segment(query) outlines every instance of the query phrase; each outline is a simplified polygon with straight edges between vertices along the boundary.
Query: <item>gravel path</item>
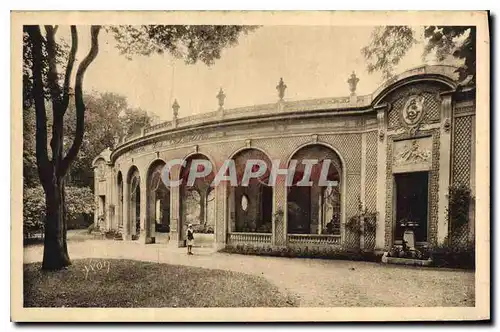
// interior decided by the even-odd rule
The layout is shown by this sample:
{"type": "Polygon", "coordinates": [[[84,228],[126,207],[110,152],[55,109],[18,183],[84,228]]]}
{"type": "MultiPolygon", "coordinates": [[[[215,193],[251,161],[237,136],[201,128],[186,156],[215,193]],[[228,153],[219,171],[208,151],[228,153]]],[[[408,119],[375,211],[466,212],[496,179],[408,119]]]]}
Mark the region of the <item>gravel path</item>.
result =
{"type": "MultiPolygon", "coordinates": [[[[70,255],[73,259],[90,258],[118,258],[220,269],[263,276],[282,290],[294,296],[299,302],[300,306],[315,307],[325,306],[330,307],[357,306],[368,307],[379,306],[420,307],[437,306],[474,306],[474,272],[457,270],[387,265],[376,263],[333,260],[266,257],[216,253],[209,249],[195,248],[193,256],[187,256],[183,248],[170,248],[164,245],[145,245],[134,242],[106,241],[91,240],[83,242],[68,242],[70,255]]],[[[41,246],[31,246],[24,249],[24,263],[41,261],[43,251],[41,246]]]]}

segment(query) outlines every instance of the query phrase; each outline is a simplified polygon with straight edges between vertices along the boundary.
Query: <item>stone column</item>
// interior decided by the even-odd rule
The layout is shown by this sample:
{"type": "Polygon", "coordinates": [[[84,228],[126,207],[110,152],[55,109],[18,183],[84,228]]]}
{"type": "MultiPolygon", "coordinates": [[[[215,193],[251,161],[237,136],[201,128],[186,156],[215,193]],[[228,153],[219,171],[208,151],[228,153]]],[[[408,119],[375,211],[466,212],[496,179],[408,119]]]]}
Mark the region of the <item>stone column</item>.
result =
{"type": "Polygon", "coordinates": [[[226,202],[228,209],[229,212],[227,217],[228,219],[228,224],[227,222],[229,232],[234,232],[236,229],[235,207],[235,188],[227,188],[229,199],[227,203],[226,202]]]}
{"type": "Polygon", "coordinates": [[[273,246],[282,247],[286,246],[287,242],[287,211],[286,190],[287,190],[284,176],[277,176],[276,183],[273,189],[273,205],[272,244],[273,246]]]}
{"type": "Polygon", "coordinates": [[[378,129],[377,163],[377,192],[376,209],[378,214],[377,219],[375,245],[375,249],[381,250],[385,248],[385,226],[386,210],[385,212],[386,204],[386,171],[387,167],[386,162],[391,156],[387,156],[387,138],[386,134],[387,130],[387,113],[388,109],[387,105],[382,105],[376,108],[377,113],[378,129]]]}
{"type": "Polygon", "coordinates": [[[131,240],[131,235],[130,214],[130,193],[129,184],[126,178],[123,182],[123,202],[122,206],[123,210],[123,239],[126,240],[131,240]]]}
{"type": "Polygon", "coordinates": [[[151,235],[147,226],[149,222],[146,220],[147,198],[146,180],[147,176],[145,175],[141,177],[141,187],[139,188],[141,193],[140,202],[139,201],[140,207],[139,215],[140,221],[140,230],[139,239],[140,243],[150,243],[150,237],[151,235]]]}
{"type": "Polygon", "coordinates": [[[215,235],[215,249],[220,250],[224,248],[226,244],[227,235],[227,227],[228,223],[227,218],[227,200],[226,198],[228,189],[225,182],[221,182],[215,189],[215,204],[216,210],[215,227],[214,231],[215,235]]]}
{"type": "Polygon", "coordinates": [[[94,167],[94,204],[95,202],[94,209],[94,225],[98,225],[98,220],[100,212],[99,205],[99,191],[98,172],[98,168],[94,167]]]}
{"type": "Polygon", "coordinates": [[[107,177],[106,200],[107,222],[106,229],[109,230],[114,228],[116,217],[116,189],[116,178],[114,170],[111,166],[107,166],[107,177]],[[115,208],[111,208],[112,205],[115,208]]]}
{"type": "Polygon", "coordinates": [[[437,235],[437,243],[443,243],[448,233],[448,220],[447,216],[448,202],[448,190],[450,183],[450,168],[451,164],[450,160],[451,156],[451,115],[452,97],[451,93],[446,93],[441,95],[442,100],[441,105],[441,123],[439,155],[439,195],[438,212],[437,235]]]}
{"type": "MultiPolygon", "coordinates": [[[[182,238],[179,233],[179,229],[180,211],[180,186],[171,186],[170,191],[170,235],[169,246],[180,247],[183,243],[182,238]]],[[[172,168],[171,175],[173,180],[178,180],[180,171],[180,167],[177,165],[172,168]]]]}

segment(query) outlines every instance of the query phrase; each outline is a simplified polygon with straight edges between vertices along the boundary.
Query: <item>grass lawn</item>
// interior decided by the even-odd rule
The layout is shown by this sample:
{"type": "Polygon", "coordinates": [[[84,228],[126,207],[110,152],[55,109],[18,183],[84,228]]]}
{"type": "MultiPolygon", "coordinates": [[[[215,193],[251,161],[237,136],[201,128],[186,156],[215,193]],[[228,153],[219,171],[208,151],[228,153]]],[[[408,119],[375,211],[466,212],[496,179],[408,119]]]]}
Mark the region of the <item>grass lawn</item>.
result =
{"type": "Polygon", "coordinates": [[[183,266],[124,260],[104,259],[87,259],[83,260],[75,260],[68,269],[56,272],[44,272],[40,270],[41,263],[24,264],[24,307],[30,307],[226,307],[288,307],[297,305],[294,299],[279,292],[277,288],[261,277],[226,271],[183,266]]]}

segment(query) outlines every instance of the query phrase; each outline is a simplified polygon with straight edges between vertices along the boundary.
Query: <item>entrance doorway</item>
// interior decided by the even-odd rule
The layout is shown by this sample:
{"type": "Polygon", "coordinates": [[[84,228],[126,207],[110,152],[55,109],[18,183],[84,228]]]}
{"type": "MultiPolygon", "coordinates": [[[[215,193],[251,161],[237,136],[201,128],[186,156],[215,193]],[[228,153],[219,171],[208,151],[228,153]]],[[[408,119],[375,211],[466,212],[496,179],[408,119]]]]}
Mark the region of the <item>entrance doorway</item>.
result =
{"type": "Polygon", "coordinates": [[[98,218],[98,225],[100,228],[104,228],[105,227],[104,223],[106,218],[105,213],[106,215],[105,207],[106,205],[105,200],[105,196],[103,195],[99,195],[99,205],[98,209],[99,213],[98,218]],[[103,218],[102,220],[100,219],[103,218]]]}
{"type": "Polygon", "coordinates": [[[418,225],[414,228],[415,240],[418,243],[427,241],[428,221],[428,184],[429,176],[428,172],[414,172],[408,173],[395,174],[396,206],[394,236],[395,243],[401,243],[405,229],[401,224],[401,221],[406,220],[416,223],[418,225]]]}

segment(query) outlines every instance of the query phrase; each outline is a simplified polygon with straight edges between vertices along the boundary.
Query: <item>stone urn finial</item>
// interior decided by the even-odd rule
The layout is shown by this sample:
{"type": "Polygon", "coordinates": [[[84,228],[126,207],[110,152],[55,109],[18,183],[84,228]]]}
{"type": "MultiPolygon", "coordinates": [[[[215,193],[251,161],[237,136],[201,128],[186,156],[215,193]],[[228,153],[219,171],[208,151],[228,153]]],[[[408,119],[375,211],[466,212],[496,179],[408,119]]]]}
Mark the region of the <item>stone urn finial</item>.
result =
{"type": "Polygon", "coordinates": [[[173,118],[176,119],[177,119],[178,115],[178,111],[180,107],[176,99],[175,98],[173,105],[172,103],[173,114],[173,118]]]}
{"type": "Polygon", "coordinates": [[[279,84],[276,87],[276,88],[278,92],[279,100],[282,101],[284,97],[285,93],[285,91],[287,87],[283,80],[283,78],[280,78],[279,84]]]}
{"type": "Polygon", "coordinates": [[[351,95],[355,95],[356,93],[356,88],[359,81],[359,79],[356,75],[354,71],[353,71],[350,77],[347,81],[348,85],[349,83],[349,88],[351,92],[351,95]]]}
{"type": "Polygon", "coordinates": [[[222,88],[220,88],[219,92],[216,97],[218,99],[219,109],[219,110],[223,109],[224,103],[226,96],[224,93],[222,88]]]}

